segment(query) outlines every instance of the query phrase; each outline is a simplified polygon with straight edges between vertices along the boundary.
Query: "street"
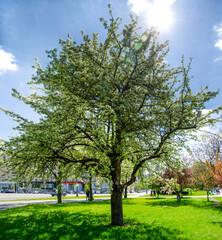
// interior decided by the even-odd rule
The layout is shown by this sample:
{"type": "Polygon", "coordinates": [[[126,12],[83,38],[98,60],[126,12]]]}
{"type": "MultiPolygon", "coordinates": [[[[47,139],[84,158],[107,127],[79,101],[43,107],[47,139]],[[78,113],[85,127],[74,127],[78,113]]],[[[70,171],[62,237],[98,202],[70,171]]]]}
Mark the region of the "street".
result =
{"type": "MultiPolygon", "coordinates": [[[[52,198],[50,194],[26,194],[6,193],[1,193],[0,196],[0,211],[12,208],[24,206],[30,204],[55,204],[57,203],[57,199],[55,196],[53,200],[45,200],[44,198],[52,198]],[[38,198],[39,200],[30,200],[32,199],[36,199],[38,198]],[[23,200],[21,201],[15,201],[19,199],[23,200]],[[40,200],[41,197],[44,200],[40,200]]],[[[86,201],[85,194],[79,194],[80,199],[76,199],[76,194],[68,194],[67,197],[73,197],[73,199],[63,199],[62,201],[63,203],[80,202],[84,202],[86,201]]],[[[144,192],[140,193],[130,194],[129,193],[128,198],[132,198],[141,197],[144,195],[148,195],[144,192]]],[[[110,200],[110,195],[107,195],[107,197],[95,198],[94,201],[110,200]]],[[[222,197],[222,193],[219,195],[210,195],[210,197],[222,197]]],[[[205,196],[187,196],[190,197],[196,197],[194,198],[201,197],[207,197],[205,196]]],[[[94,196],[99,196],[99,194],[95,194],[94,196]]]]}
{"type": "MultiPolygon", "coordinates": [[[[45,200],[44,198],[52,198],[51,194],[25,194],[7,193],[1,193],[0,196],[0,210],[4,210],[6,209],[24,206],[30,204],[53,204],[57,203],[57,199],[58,198],[54,197],[54,200],[45,200]],[[36,199],[42,198],[44,199],[42,200],[29,200],[32,199],[36,199]],[[19,199],[22,199],[22,201],[15,201],[19,199]]],[[[85,194],[79,194],[80,197],[84,197],[80,199],[63,199],[62,201],[63,203],[80,202],[84,202],[86,201],[85,194]]],[[[103,200],[107,200],[111,198],[108,195],[107,198],[97,198],[94,200],[98,201],[103,200]]],[[[70,194],[66,196],[69,197],[76,197],[76,194],[70,194]]]]}

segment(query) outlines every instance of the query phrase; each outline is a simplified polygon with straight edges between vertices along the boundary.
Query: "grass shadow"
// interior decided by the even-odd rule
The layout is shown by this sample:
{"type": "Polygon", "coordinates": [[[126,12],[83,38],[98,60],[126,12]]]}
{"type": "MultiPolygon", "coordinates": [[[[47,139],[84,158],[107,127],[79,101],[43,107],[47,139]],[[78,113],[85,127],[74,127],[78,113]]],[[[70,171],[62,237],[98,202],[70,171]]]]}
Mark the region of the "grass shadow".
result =
{"type": "Polygon", "coordinates": [[[187,197],[186,198],[182,198],[180,202],[179,202],[175,199],[154,199],[147,198],[146,201],[146,205],[153,206],[172,207],[190,206],[198,208],[213,209],[218,211],[222,211],[222,206],[220,205],[214,205],[214,202],[212,201],[207,201],[201,198],[199,199],[195,198],[195,199],[187,197]]]}
{"type": "Polygon", "coordinates": [[[10,209],[1,214],[0,223],[0,239],[9,240],[17,239],[21,240],[26,239],[33,240],[31,239],[42,240],[40,239],[49,240],[62,239],[72,240],[79,239],[83,240],[104,239],[130,239],[169,240],[174,239],[176,240],[183,239],[179,237],[180,233],[176,230],[173,231],[167,228],[162,227],[154,223],[150,224],[139,223],[131,219],[126,219],[126,227],[116,227],[108,225],[110,222],[110,214],[95,214],[84,211],[72,212],[61,209],[61,205],[53,207],[49,205],[45,205],[43,208],[35,205],[29,206],[18,209],[10,209]]]}
{"type": "Polygon", "coordinates": [[[222,229],[222,222],[211,222],[212,224],[217,225],[219,225],[222,229]]]}

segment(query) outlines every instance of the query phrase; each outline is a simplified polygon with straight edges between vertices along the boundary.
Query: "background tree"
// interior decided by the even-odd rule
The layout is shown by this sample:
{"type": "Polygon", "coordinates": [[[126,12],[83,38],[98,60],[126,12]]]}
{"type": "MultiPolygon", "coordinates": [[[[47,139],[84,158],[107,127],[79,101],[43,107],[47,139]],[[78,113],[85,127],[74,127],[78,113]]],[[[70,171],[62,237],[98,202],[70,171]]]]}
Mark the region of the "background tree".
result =
{"type": "Polygon", "coordinates": [[[159,197],[159,195],[162,188],[165,184],[165,183],[164,179],[160,176],[159,175],[156,175],[149,177],[147,182],[147,186],[150,190],[151,188],[151,196],[157,196],[158,199],[159,197]]]}
{"type": "Polygon", "coordinates": [[[174,178],[170,178],[172,179],[165,179],[165,183],[163,187],[162,186],[161,190],[169,194],[171,194],[175,192],[177,197],[177,201],[180,202],[181,200],[180,189],[180,185],[178,184],[176,179],[174,178]]]}
{"type": "Polygon", "coordinates": [[[164,179],[168,179],[175,178],[180,187],[180,191],[181,191],[185,188],[189,188],[191,185],[192,179],[191,168],[187,167],[185,168],[184,168],[179,171],[167,169],[164,173],[163,176],[164,179]]]}
{"type": "Polygon", "coordinates": [[[165,179],[166,183],[165,189],[166,188],[168,192],[172,192],[173,191],[176,193],[177,197],[177,201],[181,201],[181,194],[186,193],[186,188],[190,188],[192,183],[192,179],[191,170],[190,168],[184,168],[180,171],[177,171],[168,169],[164,172],[163,177],[165,179]]]}
{"type": "Polygon", "coordinates": [[[216,131],[218,132],[206,132],[200,136],[200,137],[197,142],[193,146],[191,149],[191,158],[195,161],[199,161],[205,163],[206,159],[207,160],[211,163],[214,163],[215,161],[215,157],[217,153],[221,154],[222,141],[221,134],[222,136],[222,131],[220,130],[216,131]]]}
{"type": "MultiPolygon", "coordinates": [[[[87,35],[83,35],[83,40],[82,44],[76,44],[70,37],[65,41],[60,39],[61,49],[59,53],[56,49],[46,52],[51,60],[45,69],[37,62],[35,75],[30,83],[42,86],[43,94],[31,94],[27,99],[14,90],[14,96],[24,101],[41,114],[46,110],[70,121],[69,129],[63,124],[57,128],[65,128],[70,137],[69,145],[64,157],[64,151],[56,151],[58,161],[62,161],[76,163],[82,166],[90,165],[99,170],[100,176],[108,178],[112,182],[111,205],[111,224],[123,226],[122,195],[123,189],[135,181],[137,173],[146,161],[161,161],[171,148],[179,148],[181,141],[189,131],[200,128],[208,123],[213,124],[216,120],[208,118],[214,113],[218,112],[220,108],[215,109],[204,115],[202,111],[205,107],[205,103],[217,95],[218,91],[212,92],[204,88],[200,92],[193,94],[190,87],[190,79],[188,75],[190,68],[190,63],[186,68],[182,58],[182,67],[172,68],[166,63],[165,58],[168,52],[168,42],[161,44],[157,42],[157,33],[154,28],[141,34],[138,33],[137,20],[131,17],[131,22],[120,30],[121,18],[114,19],[110,9],[110,22],[100,18],[107,33],[104,42],[98,42],[98,34],[93,34],[92,39],[87,35]],[[125,182],[121,176],[123,163],[130,160],[133,168],[129,172],[130,176],[125,182]],[[68,150],[71,145],[72,151],[68,150]]],[[[49,115],[44,120],[50,120],[49,115]]]]}
{"type": "Polygon", "coordinates": [[[211,175],[209,171],[206,166],[206,163],[200,162],[195,162],[192,167],[191,169],[192,173],[193,183],[194,187],[199,188],[197,189],[202,189],[206,190],[207,194],[207,199],[209,202],[209,193],[214,186],[215,186],[215,182],[213,177],[211,175]]]}
{"type": "Polygon", "coordinates": [[[218,156],[221,152],[221,147],[222,143],[221,136],[221,129],[216,132],[208,133],[206,132],[192,149],[191,157],[194,162],[192,168],[192,175],[194,188],[195,187],[199,189],[205,189],[207,192],[207,198],[209,201],[209,193],[215,185],[220,183],[221,166],[220,163],[218,156]]]}
{"type": "Polygon", "coordinates": [[[144,163],[142,168],[139,173],[139,188],[142,188],[156,190],[158,195],[160,193],[161,189],[165,184],[165,180],[164,177],[174,177],[177,175],[175,173],[177,169],[177,172],[185,166],[184,164],[184,160],[181,154],[173,148],[168,147],[168,151],[169,150],[168,154],[165,154],[164,158],[160,159],[156,161],[152,161],[144,163]],[[169,176],[169,175],[172,171],[174,172],[173,176],[169,176]],[[164,176],[164,173],[168,173],[168,175],[164,176]],[[167,170],[165,169],[175,169],[173,170],[167,170]]]}
{"type": "Polygon", "coordinates": [[[220,187],[222,184],[222,161],[219,159],[218,154],[217,152],[216,155],[216,160],[214,164],[213,164],[208,161],[206,161],[206,166],[209,171],[211,175],[214,179],[215,180],[215,184],[216,184],[220,187]]]}
{"type": "MultiPolygon", "coordinates": [[[[133,167],[132,162],[130,161],[125,161],[122,166],[121,171],[122,171],[121,173],[121,177],[123,182],[127,182],[130,178],[131,174],[130,175],[131,170],[133,167]]],[[[124,193],[124,198],[127,198],[128,188],[128,186],[125,186],[124,193]]]]}

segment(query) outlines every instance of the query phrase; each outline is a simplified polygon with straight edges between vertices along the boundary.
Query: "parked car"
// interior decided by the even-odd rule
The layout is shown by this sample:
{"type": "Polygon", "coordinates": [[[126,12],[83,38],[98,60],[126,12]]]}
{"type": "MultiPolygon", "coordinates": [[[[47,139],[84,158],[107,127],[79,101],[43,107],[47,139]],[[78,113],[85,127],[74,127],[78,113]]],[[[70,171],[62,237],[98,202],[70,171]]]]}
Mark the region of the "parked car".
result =
{"type": "MultiPolygon", "coordinates": [[[[57,192],[51,192],[52,197],[57,196],[57,192]]],[[[66,196],[67,194],[68,193],[64,192],[63,191],[62,196],[66,196]]]]}
{"type": "Polygon", "coordinates": [[[14,190],[6,189],[1,189],[0,193],[1,192],[2,193],[15,193],[14,190]]]}

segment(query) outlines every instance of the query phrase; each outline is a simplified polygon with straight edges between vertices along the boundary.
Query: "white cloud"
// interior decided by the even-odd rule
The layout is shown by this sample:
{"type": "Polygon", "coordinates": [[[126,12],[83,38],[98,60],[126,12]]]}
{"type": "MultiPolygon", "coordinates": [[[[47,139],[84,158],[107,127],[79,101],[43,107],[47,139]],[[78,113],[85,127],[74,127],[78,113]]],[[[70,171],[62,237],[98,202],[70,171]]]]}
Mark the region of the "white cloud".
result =
{"type": "Polygon", "coordinates": [[[218,24],[220,25],[215,25],[213,28],[213,29],[217,34],[217,38],[216,42],[214,46],[220,48],[218,49],[222,50],[222,23],[218,24]]]}
{"type": "Polygon", "coordinates": [[[222,49],[222,39],[221,39],[217,40],[217,42],[215,43],[215,47],[218,47],[221,51],[222,49]]]}
{"type": "Polygon", "coordinates": [[[17,65],[15,62],[16,61],[14,55],[0,48],[0,75],[1,75],[7,71],[16,71],[18,70],[18,66],[17,65]]]}
{"type": "Polygon", "coordinates": [[[220,57],[219,57],[215,59],[214,58],[214,62],[217,62],[222,61],[222,56],[220,57]]]}
{"type": "Polygon", "coordinates": [[[153,0],[155,1],[149,0],[128,0],[128,5],[132,4],[131,11],[132,11],[137,14],[143,13],[144,12],[151,11],[154,6],[161,6],[163,7],[168,8],[177,0],[153,0]]]}
{"type": "Polygon", "coordinates": [[[132,5],[131,10],[132,11],[137,14],[139,14],[146,11],[149,8],[150,4],[147,0],[128,0],[128,5],[132,4],[130,5],[132,5]]]}

